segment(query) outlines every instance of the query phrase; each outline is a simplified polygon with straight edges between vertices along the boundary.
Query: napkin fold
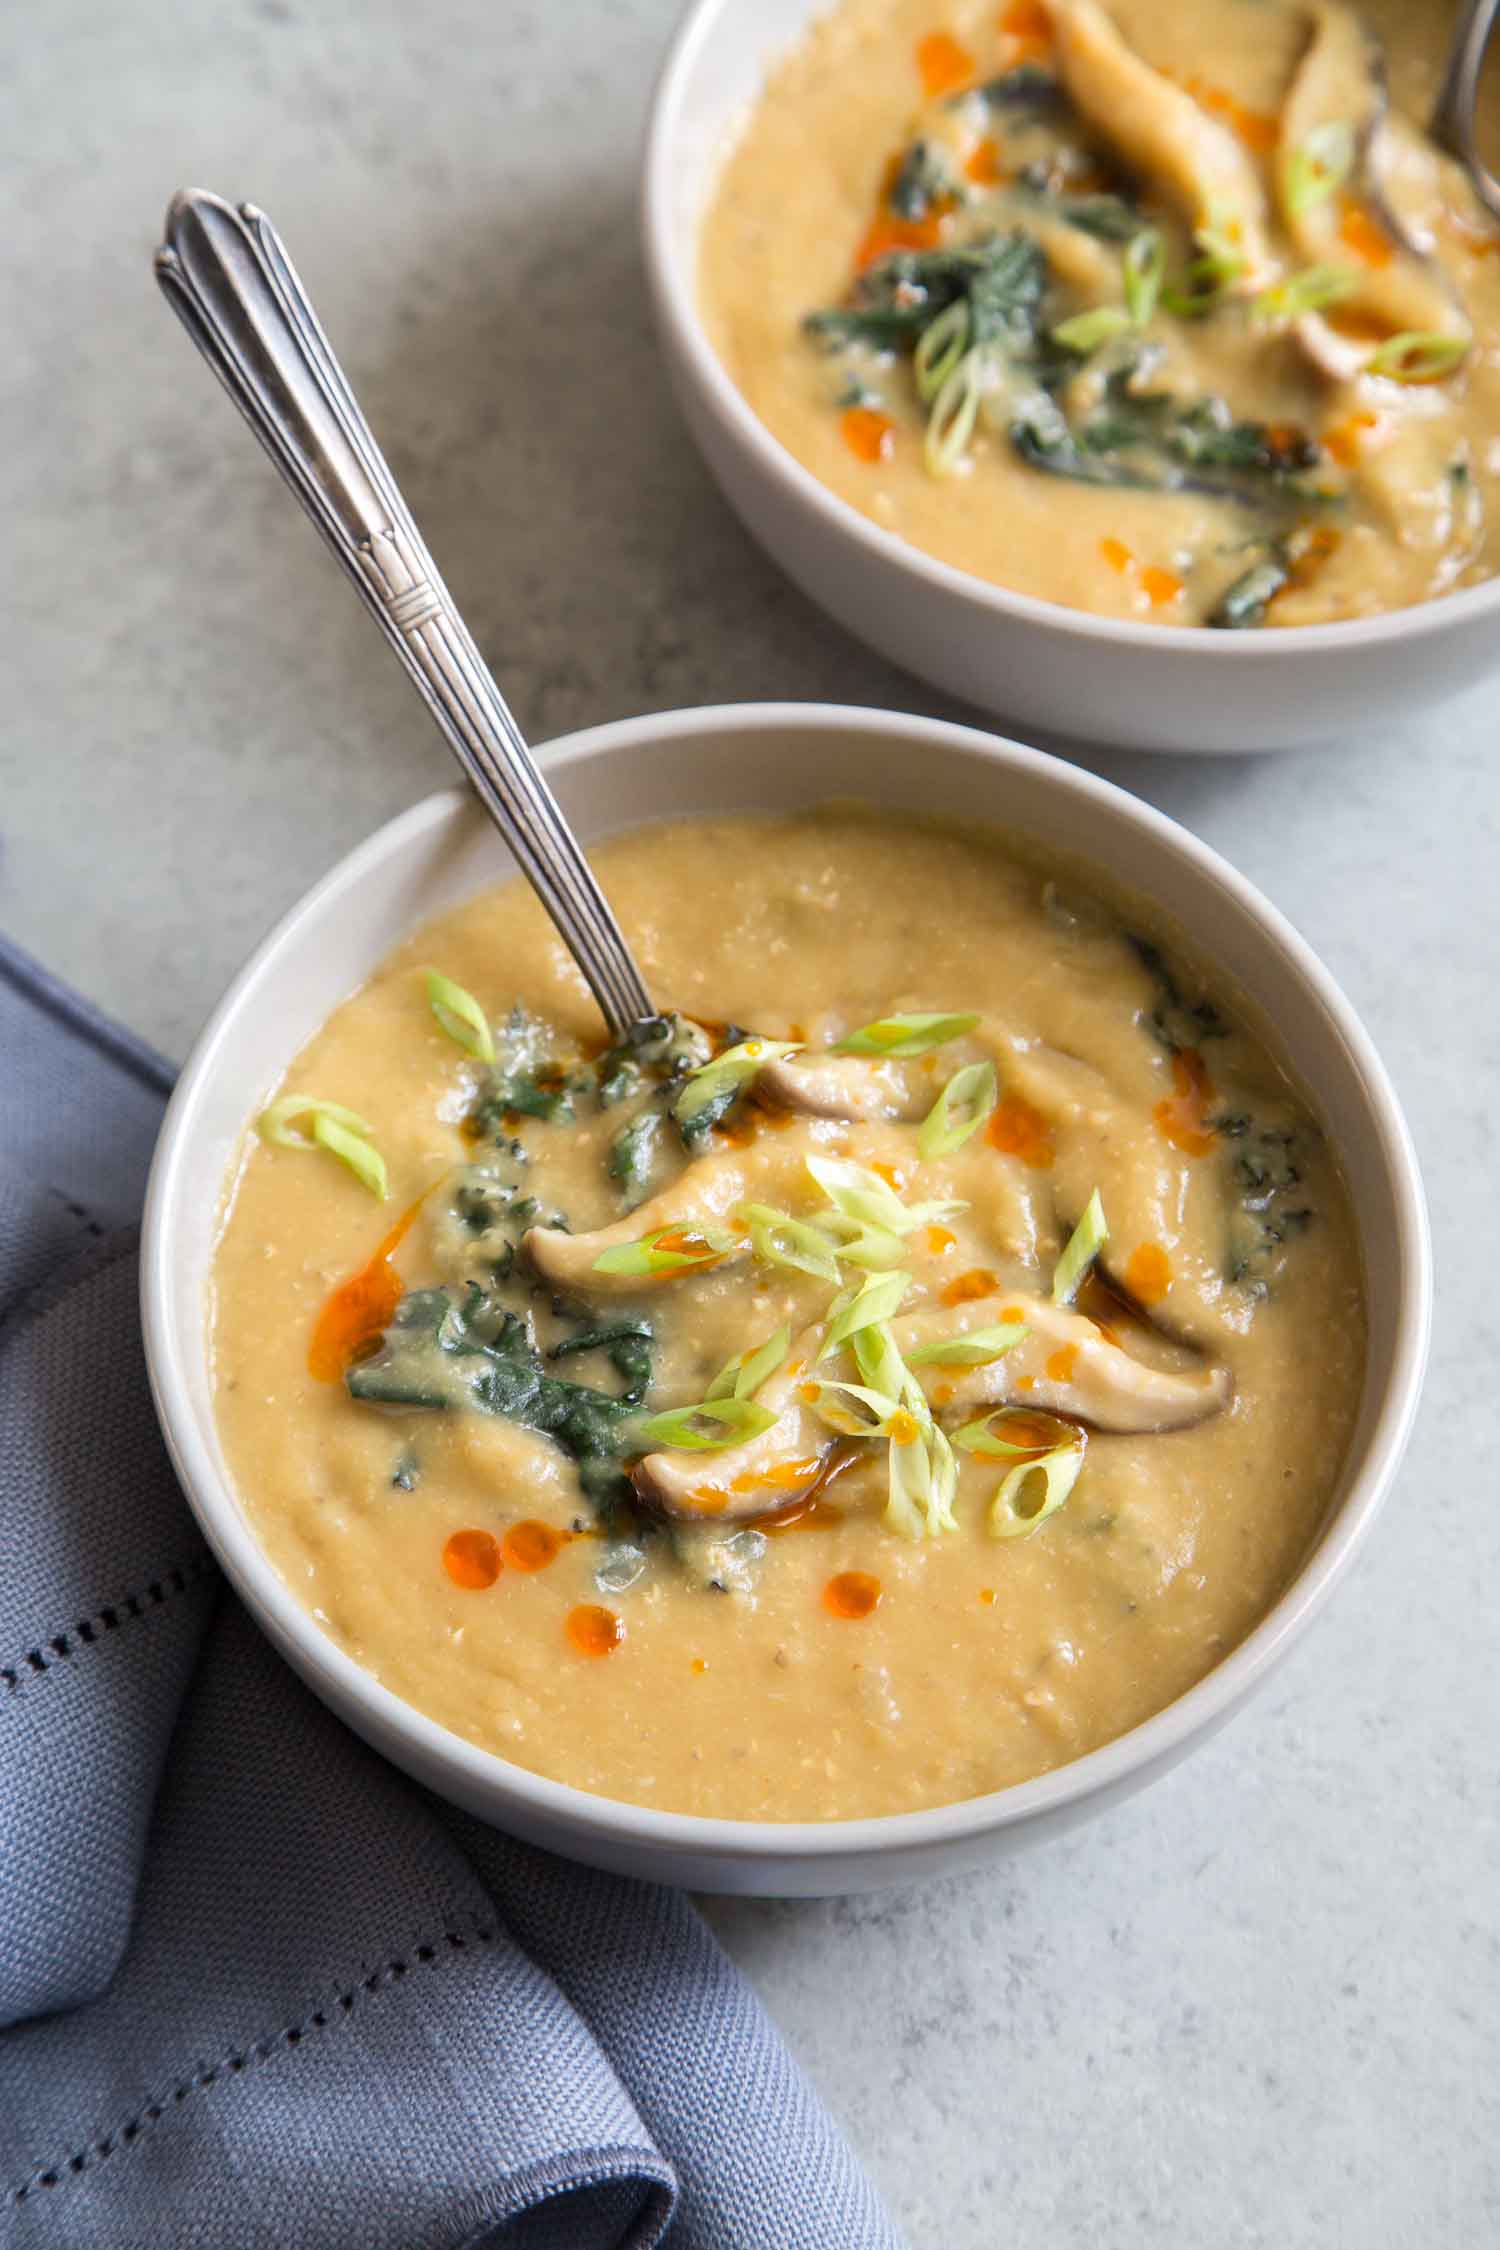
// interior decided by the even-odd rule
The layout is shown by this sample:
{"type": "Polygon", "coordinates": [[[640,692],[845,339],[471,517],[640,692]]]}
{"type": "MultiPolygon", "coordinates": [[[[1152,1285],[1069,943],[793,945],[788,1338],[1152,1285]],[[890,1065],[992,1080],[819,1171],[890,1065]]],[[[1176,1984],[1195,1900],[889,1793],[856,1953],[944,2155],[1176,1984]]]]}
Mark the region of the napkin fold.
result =
{"type": "Polygon", "coordinates": [[[171,1068],[0,940],[0,1987],[0,2245],[78,2250],[482,2250],[834,2250],[900,2250],[888,2215],[755,1999],[683,1895],[571,1866],[450,1810],[380,1761],[303,1689],[224,1590],[174,1481],[150,1409],[137,1319],[135,1215],[171,1068]]]}

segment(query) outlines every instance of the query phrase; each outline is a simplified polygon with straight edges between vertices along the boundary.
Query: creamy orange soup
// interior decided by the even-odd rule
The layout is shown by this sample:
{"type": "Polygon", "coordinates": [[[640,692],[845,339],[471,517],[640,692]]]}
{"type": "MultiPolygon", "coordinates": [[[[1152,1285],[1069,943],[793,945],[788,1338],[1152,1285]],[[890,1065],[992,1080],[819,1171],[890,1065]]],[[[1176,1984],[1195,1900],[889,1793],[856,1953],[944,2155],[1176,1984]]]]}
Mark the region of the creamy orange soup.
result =
{"type": "MultiPolygon", "coordinates": [[[[1359,11],[1323,0],[841,0],[774,72],[726,166],[702,235],[701,297],[709,329],[732,376],[776,437],[828,487],[878,524],[947,563],[1014,590],[1109,616],[1233,628],[1301,624],[1377,614],[1492,577],[1500,559],[1500,229],[1418,128],[1433,102],[1451,10],[1375,0],[1359,11]]],[[[1500,148],[1500,73],[1488,73],[1490,148],[1500,148]]]]}
{"type": "Polygon", "coordinates": [[[327,1632],[382,1682],[457,1733],[534,1771],[643,1805],[749,1819],[833,1819],[929,1807],[1026,1779],[1110,1740],[1189,1688],[1262,1617],[1300,1563],[1329,1503],[1358,1399],[1365,1344],[1359,1257],[1337,1159],[1237,997],[1149,910],[994,834],[843,809],[803,817],[668,825],[618,839],[596,861],[654,995],[674,1014],[609,1052],[571,962],[520,883],[479,896],[408,939],[298,1055],[230,1182],[213,1277],[212,1339],[219,1427],[235,1481],[266,1551],[327,1632]]]}

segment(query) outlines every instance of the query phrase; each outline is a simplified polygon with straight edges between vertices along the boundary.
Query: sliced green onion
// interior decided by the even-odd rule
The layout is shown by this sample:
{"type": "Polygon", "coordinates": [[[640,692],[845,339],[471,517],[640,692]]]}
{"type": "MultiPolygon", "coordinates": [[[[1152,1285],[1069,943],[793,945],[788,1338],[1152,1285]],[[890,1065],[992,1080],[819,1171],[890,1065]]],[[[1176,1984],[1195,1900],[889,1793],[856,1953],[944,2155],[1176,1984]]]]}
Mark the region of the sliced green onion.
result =
{"type": "Polygon", "coordinates": [[[905,1358],[912,1365],[932,1363],[951,1366],[975,1366],[989,1364],[1017,1346],[1028,1334],[1027,1323],[1012,1320],[937,1339],[908,1351],[905,1358]]]}
{"type": "Polygon", "coordinates": [[[384,1201],[389,1193],[386,1166],[370,1140],[371,1128],[363,1118],[343,1106],[306,1095],[284,1095],[267,1107],[256,1122],[260,1137],[278,1146],[303,1149],[320,1148],[344,1163],[377,1199],[384,1201]]]}
{"type": "Polygon", "coordinates": [[[1303,269],[1261,291],[1252,301],[1251,310],[1257,318],[1265,320],[1291,320],[1341,301],[1359,286],[1359,277],[1352,269],[1335,264],[1321,264],[1303,269]]]}
{"type": "Polygon", "coordinates": [[[1227,287],[1245,272],[1247,260],[1243,245],[1244,224],[1241,216],[1230,206],[1216,200],[1210,203],[1203,219],[1194,230],[1194,238],[1202,254],[1200,264],[1205,265],[1218,280],[1221,288],[1227,287]]]}
{"type": "Polygon", "coordinates": [[[799,1051],[799,1043],[750,1038],[729,1049],[693,1072],[688,1078],[672,1104],[672,1113],[681,1126],[689,1126],[704,1110],[746,1087],[766,1064],[799,1051]]]}
{"type": "Polygon", "coordinates": [[[888,1435],[893,1417],[908,1412],[902,1406],[871,1387],[849,1382],[829,1380],[808,1383],[809,1404],[820,1417],[841,1434],[861,1438],[876,1438],[888,1435]],[[846,1400],[856,1402],[862,1413],[845,1404],[846,1400]]]}
{"type": "Polygon", "coordinates": [[[920,1055],[972,1031],[980,1020],[977,1014],[904,1014],[876,1020],[853,1031],[835,1045],[833,1052],[902,1058],[920,1055]]]}
{"type": "Polygon", "coordinates": [[[1085,1459],[1083,1445],[1071,1445],[1014,1467],[1000,1484],[991,1505],[989,1528],[994,1537],[1012,1538],[1028,1536],[1036,1527],[1065,1503],[1077,1481],[1085,1459]],[[1038,1493],[1032,1480],[1041,1478],[1042,1488],[1038,1493]]]}
{"type": "Polygon", "coordinates": [[[1050,1431],[1069,1432],[1067,1443],[1076,1442],[1070,1426],[1059,1419],[1027,1408],[1004,1407],[994,1410],[962,1426],[955,1434],[953,1442],[960,1450],[992,1457],[1033,1458],[1058,1449],[1050,1436],[1040,1441],[1034,1436],[1017,1440],[1002,1434],[1008,1427],[1035,1432],[1038,1427],[1045,1427],[1050,1431]]]}
{"type": "Polygon", "coordinates": [[[746,1203],[733,1215],[750,1226],[753,1251],[762,1261],[782,1269],[800,1271],[836,1285],[839,1277],[834,1246],[823,1231],[776,1208],[757,1203],[746,1203]]]}
{"type": "Polygon", "coordinates": [[[1329,120],[1313,128],[1302,142],[1288,152],[1283,163],[1282,196],[1290,215],[1299,216],[1328,197],[1347,179],[1354,166],[1357,142],[1354,125],[1346,120],[1329,120]]]}
{"type": "Polygon", "coordinates": [[[1156,310],[1165,271],[1166,245],[1160,230],[1148,226],[1134,235],[1126,248],[1123,259],[1125,306],[1130,322],[1138,327],[1148,324],[1156,310]]]}
{"type": "Polygon", "coordinates": [[[903,1403],[908,1383],[912,1389],[919,1389],[910,1377],[895,1337],[887,1324],[878,1323],[855,1332],[851,1339],[853,1355],[864,1381],[894,1405],[903,1403]]]}
{"type": "Polygon", "coordinates": [[[958,467],[972,435],[979,406],[982,371],[982,352],[972,348],[957,362],[930,406],[924,442],[924,458],[929,473],[936,478],[947,477],[958,467]]]}
{"type": "Polygon", "coordinates": [[[1131,327],[1131,316],[1123,305],[1102,305],[1069,317],[1051,329],[1052,340],[1072,352],[1085,357],[1131,327]]]}
{"type": "Polygon", "coordinates": [[[736,1355],[720,1371],[708,1388],[706,1397],[710,1402],[725,1397],[740,1399],[751,1398],[768,1379],[784,1364],[791,1347],[791,1328],[784,1324],[753,1352],[736,1355]]]}
{"type": "Polygon", "coordinates": [[[434,1017],[448,1037],[483,1063],[490,1064],[495,1061],[495,1047],[491,1027],[478,1000],[464,988],[435,970],[429,969],[425,972],[426,995],[434,1017]]]}
{"type": "Polygon", "coordinates": [[[388,1194],[388,1178],[384,1160],[369,1140],[362,1135],[351,1131],[324,1111],[313,1118],[312,1130],[314,1141],[344,1164],[377,1200],[386,1201],[388,1194]]]}
{"type": "Polygon", "coordinates": [[[926,404],[937,395],[964,355],[969,340],[970,314],[967,299],[960,298],[951,304],[923,330],[915,348],[913,359],[914,376],[919,398],[926,404]]]}
{"type": "Polygon", "coordinates": [[[856,1286],[843,1292],[829,1307],[827,1328],[819,1359],[827,1358],[842,1348],[860,1330],[889,1319],[899,1306],[910,1284],[911,1276],[906,1272],[876,1271],[856,1286]]]}
{"type": "Polygon", "coordinates": [[[633,1440],[651,1447],[695,1451],[717,1450],[760,1435],[774,1425],[778,1417],[772,1410],[746,1398],[719,1397],[651,1415],[632,1425],[633,1440]]]}
{"type": "Polygon", "coordinates": [[[1109,1239],[1109,1231],[1098,1190],[1095,1189],[1055,1268],[1052,1289],[1053,1303],[1066,1306],[1073,1301],[1085,1276],[1109,1239]]]}
{"type": "Polygon", "coordinates": [[[1366,371],[1403,383],[1421,383],[1440,379],[1450,373],[1469,351],[1471,339],[1437,332],[1408,331],[1393,335],[1378,345],[1366,363],[1366,371]]]}
{"type": "Polygon", "coordinates": [[[818,1214],[815,1225],[831,1244],[838,1262],[871,1271],[882,1271],[902,1265],[907,1259],[906,1245],[900,1236],[888,1229],[864,1223],[837,1209],[818,1214]]]}
{"type": "Polygon", "coordinates": [[[595,1259],[592,1271],[643,1276],[677,1272],[707,1265],[743,1247],[741,1238],[725,1229],[679,1225],[661,1228],[640,1239],[608,1248],[595,1259]]]}
{"type": "Polygon", "coordinates": [[[998,1101],[998,1081],[994,1063],[982,1062],[961,1068],[949,1081],[919,1128],[917,1140],[919,1154],[926,1162],[955,1152],[986,1121],[998,1101]]]}
{"type": "Polygon", "coordinates": [[[918,1437],[904,1442],[893,1433],[888,1444],[888,1497],[884,1520],[889,1528],[914,1541],[934,1533],[958,1529],[953,1505],[957,1490],[957,1463],[947,1438],[928,1414],[919,1414],[912,1408],[913,1417],[918,1423],[918,1437]]]}
{"type": "Polygon", "coordinates": [[[842,1217],[863,1226],[903,1237],[924,1224],[940,1223],[968,1208],[963,1201],[936,1199],[908,1206],[876,1171],[849,1160],[808,1156],[806,1168],[842,1217]]]}

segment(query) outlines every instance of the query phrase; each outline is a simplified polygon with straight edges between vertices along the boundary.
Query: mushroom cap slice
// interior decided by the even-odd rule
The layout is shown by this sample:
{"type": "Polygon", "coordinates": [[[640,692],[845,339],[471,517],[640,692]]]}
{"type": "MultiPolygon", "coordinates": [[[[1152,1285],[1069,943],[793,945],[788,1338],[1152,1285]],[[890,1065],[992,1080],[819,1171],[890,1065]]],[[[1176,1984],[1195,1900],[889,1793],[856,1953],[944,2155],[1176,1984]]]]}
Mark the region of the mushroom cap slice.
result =
{"type": "Polygon", "coordinates": [[[766,1516],[806,1495],[820,1481],[837,1438],[803,1403],[799,1394],[822,1341],[821,1325],[803,1330],[783,1367],[760,1387],[756,1400],[778,1417],[761,1435],[730,1447],[710,1451],[664,1450],[646,1455],[631,1469],[633,1484],[644,1505],[676,1522],[724,1524],[766,1516]]]}
{"type": "Polygon", "coordinates": [[[1138,1434],[1180,1429],[1200,1422],[1228,1407],[1234,1390],[1228,1368],[1209,1360],[1176,1369],[1149,1366],[1108,1338],[1090,1318],[1038,1295],[1009,1292],[967,1303],[956,1311],[929,1309],[897,1318],[891,1327],[904,1353],[935,1341],[1018,1318],[1026,1322],[1027,1336],[1004,1356],[977,1367],[926,1361],[913,1368],[931,1405],[946,1421],[969,1418],[1003,1405],[1044,1408],[1106,1432],[1138,1434]]]}
{"type": "Polygon", "coordinates": [[[922,1097],[911,1094],[899,1065],[884,1060],[804,1051],[796,1056],[773,1060],[762,1067],[756,1083],[759,1093],[786,1108],[809,1116],[853,1122],[915,1120],[925,1114],[922,1097]]]}
{"type": "Polygon", "coordinates": [[[1163,190],[1193,229],[1232,227],[1246,264],[1239,287],[1259,287],[1275,269],[1267,238],[1267,204],[1259,172],[1236,136],[1184,91],[1145,62],[1128,45],[1097,0],[1043,0],[1053,28],[1063,82],[1077,109],[1133,169],[1163,190]]]}

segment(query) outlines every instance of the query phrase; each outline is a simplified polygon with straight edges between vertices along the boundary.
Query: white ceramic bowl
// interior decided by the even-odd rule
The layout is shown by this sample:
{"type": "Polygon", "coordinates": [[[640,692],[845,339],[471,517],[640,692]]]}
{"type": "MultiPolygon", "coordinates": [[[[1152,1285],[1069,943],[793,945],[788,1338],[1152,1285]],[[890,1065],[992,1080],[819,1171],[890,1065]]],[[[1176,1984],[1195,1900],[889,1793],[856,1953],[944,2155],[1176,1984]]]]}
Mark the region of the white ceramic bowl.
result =
{"type": "Polygon", "coordinates": [[[156,1402],[177,1469],[208,1540],[237,1591],[280,1650],[333,1709],[394,1762],[483,1818],[578,1859],[701,1888],[776,1894],[837,1892],[946,1870],[1073,1822],[1159,1775],[1229,1715],[1304,1628],[1361,1543],[1397,1464],[1417,1400],[1429,1318],[1429,1257],[1420,1184],[1406,1129],[1385,1073],[1348,1005],[1296,932],[1228,866],[1169,820],[1109,785],[1028,748],[922,718],[817,706],[762,705],[691,711],[606,725],[552,745],[545,762],[564,809],[586,839],[669,814],[794,807],[845,796],[1001,821],[1096,860],[1165,907],[1266,1010],[1346,1162],[1370,1283],[1370,1364],[1358,1426],[1328,1520],[1295,1583],[1249,1638],[1179,1702],[1105,1748],[1022,1786],[936,1810],[837,1824],[756,1824],[690,1817],[610,1801],[537,1777],[451,1734],[375,1682],[322,1631],[261,1552],[228,1477],[214,1424],[205,1300],[221,1190],[246,1125],[295,1051],[414,925],[512,871],[500,841],[464,793],[435,795],[388,825],[335,868],[272,933],[229,991],[189,1059],[166,1116],[149,1186],[143,1258],[143,1321],[156,1402]]]}
{"type": "Polygon", "coordinates": [[[661,340],[678,400],[705,459],[750,531],[807,594],[856,635],[932,682],[1027,728],[1140,749],[1242,752],[1316,743],[1372,723],[1384,725],[1477,679],[1500,658],[1500,580],[1374,619],[1285,631],[1221,632],[1102,619],[995,587],[928,556],[830,492],[775,439],[742,397],[709,341],[696,305],[699,225],[723,159],[774,61],[829,3],[823,0],[699,0],[679,30],[658,85],[646,143],[643,188],[644,251],[661,340]]]}

